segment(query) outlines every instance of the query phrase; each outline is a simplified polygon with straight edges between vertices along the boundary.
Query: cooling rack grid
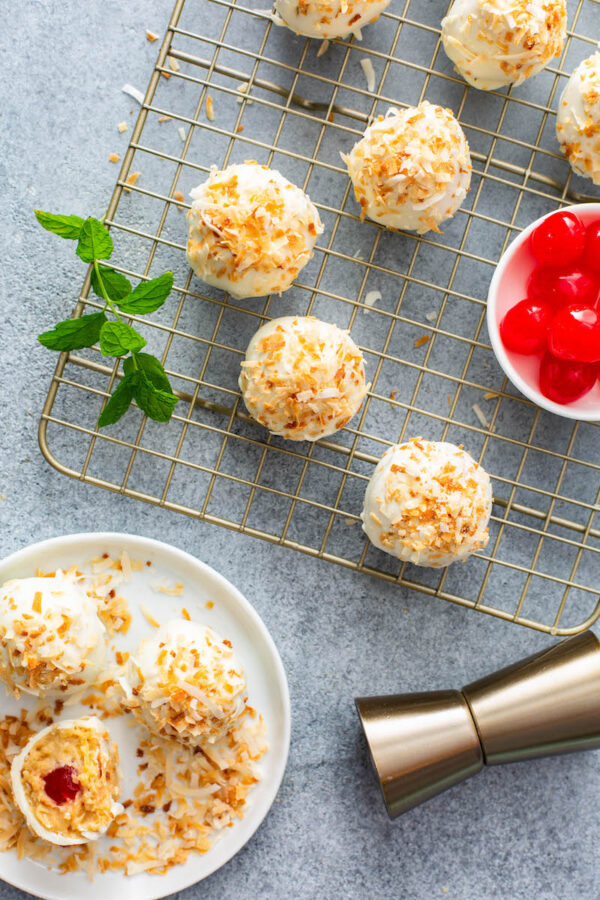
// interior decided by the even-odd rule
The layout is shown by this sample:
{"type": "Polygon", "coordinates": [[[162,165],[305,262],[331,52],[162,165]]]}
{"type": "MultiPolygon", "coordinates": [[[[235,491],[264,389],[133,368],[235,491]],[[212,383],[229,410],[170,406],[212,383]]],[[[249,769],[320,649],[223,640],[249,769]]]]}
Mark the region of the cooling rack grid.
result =
{"type": "MultiPolygon", "coordinates": [[[[175,291],[161,310],[135,323],[161,359],[181,400],[169,425],[156,425],[134,409],[116,426],[97,432],[95,422],[121,370],[109,366],[96,348],[60,356],[40,422],[40,445],[47,460],[61,472],[85,482],[245,533],[543,631],[564,636],[585,629],[599,616],[600,528],[596,518],[600,468],[598,425],[554,418],[515,392],[495,362],[484,324],[487,287],[501,253],[515,234],[535,217],[569,203],[592,200],[590,183],[573,176],[554,139],[555,107],[567,74],[594,50],[600,10],[594,0],[571,1],[568,37],[562,59],[514,91],[482,93],[469,88],[454,72],[441,47],[439,25],[447,3],[396,0],[378,22],[364,30],[363,41],[334,41],[326,48],[273,24],[267,11],[227,0],[177,0],[106,216],[119,248],[110,264],[133,278],[150,278],[169,267],[175,274],[175,291]],[[195,280],[185,262],[187,196],[210,168],[250,159],[269,164],[309,192],[326,227],[312,260],[290,291],[279,297],[237,302],[195,280]],[[363,494],[374,465],[390,443],[416,435],[463,444],[493,476],[494,502],[489,546],[463,566],[431,571],[400,563],[369,545],[358,523],[363,494]],[[353,145],[372,116],[425,98],[453,108],[470,142],[474,166],[472,187],[465,205],[439,236],[390,233],[369,222],[361,223],[340,155],[353,145]],[[250,336],[268,317],[313,313],[350,330],[365,355],[371,390],[363,409],[344,431],[311,447],[270,437],[246,415],[237,387],[239,365],[250,336]],[[369,92],[361,61],[369,58],[376,75],[375,92],[369,92]],[[365,302],[372,290],[382,295],[372,307],[365,302]],[[132,172],[141,173],[134,185],[126,182],[132,172]]],[[[85,280],[75,313],[100,307],[85,280]]]]}

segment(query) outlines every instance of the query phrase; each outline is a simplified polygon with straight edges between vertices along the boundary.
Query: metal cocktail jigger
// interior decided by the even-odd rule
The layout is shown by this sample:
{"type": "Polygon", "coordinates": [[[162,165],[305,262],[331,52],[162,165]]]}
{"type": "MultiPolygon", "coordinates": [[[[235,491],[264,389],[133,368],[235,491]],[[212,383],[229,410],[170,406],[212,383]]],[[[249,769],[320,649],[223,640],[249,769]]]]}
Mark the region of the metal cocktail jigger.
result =
{"type": "Polygon", "coordinates": [[[589,630],[468,685],[460,691],[450,690],[355,699],[356,704],[389,815],[393,818],[480,771],[484,766],[600,747],[600,642],[589,630]]]}

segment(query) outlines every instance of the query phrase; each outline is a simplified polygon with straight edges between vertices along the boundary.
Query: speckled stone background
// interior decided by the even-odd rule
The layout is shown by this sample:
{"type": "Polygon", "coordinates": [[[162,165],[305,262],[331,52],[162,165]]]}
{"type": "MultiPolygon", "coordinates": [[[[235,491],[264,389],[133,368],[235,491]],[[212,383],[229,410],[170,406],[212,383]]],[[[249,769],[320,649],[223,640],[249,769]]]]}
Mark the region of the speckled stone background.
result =
{"type": "MultiPolygon", "coordinates": [[[[125,136],[118,136],[115,123],[126,117],[132,104],[119,91],[125,81],[145,87],[157,50],[145,40],[145,29],[164,30],[172,0],[0,0],[0,46],[3,62],[0,113],[0,297],[0,554],[5,555],[33,541],[62,533],[91,530],[121,530],[166,540],[191,552],[228,575],[249,597],[273,634],[288,673],[293,711],[292,743],[288,769],[276,804],[255,837],[233,861],[205,882],[179,896],[191,898],[336,898],[380,900],[399,898],[590,900],[600,897],[598,847],[600,758],[593,753],[493,769],[392,823],[387,820],[368,763],[352,701],[354,695],[455,686],[549,644],[545,636],[366,578],[309,558],[80,484],[59,475],[44,462],[37,446],[37,424],[55,360],[33,337],[71,309],[82,269],[76,259],[34,223],[32,207],[99,215],[106,207],[117,170],[107,162],[108,153],[126,147],[125,136]]],[[[17,890],[0,883],[0,900],[23,896],[17,890]]]]}

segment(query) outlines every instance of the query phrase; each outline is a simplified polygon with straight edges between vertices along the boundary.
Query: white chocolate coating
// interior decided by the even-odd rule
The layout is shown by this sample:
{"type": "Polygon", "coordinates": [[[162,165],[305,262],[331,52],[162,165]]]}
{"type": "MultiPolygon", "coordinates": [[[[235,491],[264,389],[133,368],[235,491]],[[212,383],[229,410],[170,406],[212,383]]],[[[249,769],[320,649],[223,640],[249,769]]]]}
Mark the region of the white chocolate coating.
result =
{"type": "Polygon", "coordinates": [[[375,21],[388,6],[391,0],[275,0],[274,10],[277,24],[285,25],[298,34],[302,34],[312,38],[328,39],[343,38],[358,32],[366,25],[375,21]]]}
{"type": "Polygon", "coordinates": [[[242,367],[239,383],[248,412],[272,433],[291,440],[316,441],[342,428],[359,409],[367,391],[364,375],[364,361],[361,353],[347,332],[313,317],[283,317],[268,322],[258,330],[250,341],[242,367]]]}
{"type": "Polygon", "coordinates": [[[454,63],[457,71],[469,84],[482,90],[490,90],[513,84],[517,85],[541,71],[551,59],[561,55],[566,32],[567,18],[565,0],[455,0],[442,23],[442,39],[445,52],[454,63]]]}
{"type": "Polygon", "coordinates": [[[262,296],[287,290],[311,257],[316,239],[324,231],[317,210],[305,193],[282,176],[280,172],[253,162],[232,165],[220,171],[214,167],[206,181],[191,192],[193,203],[188,215],[189,227],[186,257],[195,274],[205,282],[228,292],[236,299],[262,296]]]}
{"type": "Polygon", "coordinates": [[[557,115],[556,134],[562,150],[576,173],[592,180],[594,184],[600,184],[600,53],[596,52],[580,64],[570,77],[559,100],[557,115]]]}
{"type": "Polygon", "coordinates": [[[366,129],[364,136],[343,159],[353,183],[355,196],[361,207],[361,214],[387,227],[424,233],[430,230],[439,231],[438,225],[454,214],[464,201],[471,180],[471,162],[468,144],[462,129],[450,110],[423,101],[419,106],[401,110],[391,109],[366,129]]]}
{"type": "Polygon", "coordinates": [[[105,629],[97,614],[96,603],[85,593],[76,576],[58,571],[54,576],[15,579],[4,584],[0,589],[0,677],[11,691],[18,695],[20,691],[40,697],[66,696],[80,690],[95,680],[104,664],[106,654],[105,629]]]}
{"type": "Polygon", "coordinates": [[[75,727],[88,729],[97,732],[99,752],[102,756],[102,769],[106,769],[115,755],[110,737],[105,727],[97,716],[86,716],[76,719],[59,721],[47,727],[32,737],[11,763],[11,785],[15,802],[24,816],[28,825],[32,832],[48,842],[56,845],[65,846],[77,845],[96,840],[104,834],[114,818],[123,811],[123,806],[116,801],[108,798],[111,818],[97,831],[82,831],[78,837],[55,833],[45,828],[35,815],[25,791],[22,776],[22,769],[32,749],[42,740],[53,733],[75,727]]]}
{"type": "Polygon", "coordinates": [[[416,439],[388,449],[379,462],[367,487],[362,514],[363,530],[376,547],[404,561],[427,567],[445,567],[456,561],[463,561],[473,553],[486,546],[489,538],[488,529],[492,500],[490,480],[486,472],[467,452],[450,443],[416,439]]]}
{"type": "Polygon", "coordinates": [[[235,657],[231,645],[207,626],[182,619],[171,621],[157,630],[151,638],[143,641],[128,663],[120,682],[126,696],[125,705],[152,733],[192,746],[205,742],[213,743],[237,721],[245,708],[246,681],[243,669],[235,657]]]}

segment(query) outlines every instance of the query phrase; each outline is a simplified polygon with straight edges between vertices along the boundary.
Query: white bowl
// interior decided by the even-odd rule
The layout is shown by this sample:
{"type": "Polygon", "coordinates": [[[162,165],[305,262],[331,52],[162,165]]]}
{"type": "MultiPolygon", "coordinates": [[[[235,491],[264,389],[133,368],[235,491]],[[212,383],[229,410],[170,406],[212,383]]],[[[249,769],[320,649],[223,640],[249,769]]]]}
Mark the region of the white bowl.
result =
{"type": "MultiPolygon", "coordinates": [[[[245,668],[250,702],[263,715],[267,728],[268,751],[259,764],[263,778],[249,791],[245,817],[224,832],[207,853],[191,855],[185,864],[171,868],[163,876],[143,874],[127,877],[120,872],[97,873],[91,883],[83,871],[64,875],[37,862],[18,858],[15,851],[0,853],[0,879],[45,900],[103,900],[110,897],[132,900],[154,900],[181,891],[212,874],[229,860],[249,841],[274,802],[286,765],[290,736],[290,711],[287,681],[278,651],[264,624],[252,606],[229,581],[193,556],[167,544],[148,538],[116,533],[87,533],[54,538],[22,549],[0,562],[0,585],[9,579],[34,575],[37,567],[49,571],[75,564],[84,572],[86,561],[105,552],[118,557],[124,549],[132,556],[151,561],[152,565],[134,573],[130,584],[119,584],[119,593],[126,597],[133,621],[127,635],[118,635],[111,641],[119,650],[129,649],[153,632],[142,610],[143,605],[161,622],[181,615],[181,607],[185,606],[193,620],[208,624],[223,636],[231,638],[238,657],[245,668]],[[157,585],[184,584],[184,594],[176,596],[158,592],[157,585]],[[215,604],[211,609],[205,607],[208,599],[215,604]]],[[[113,718],[107,722],[111,734],[119,746],[126,791],[137,783],[135,750],[139,740],[138,727],[127,721],[113,718]]],[[[7,696],[0,682],[0,707],[2,715],[17,713],[22,706],[33,707],[33,698],[16,700],[7,696]]],[[[68,709],[68,718],[90,712],[74,705],[68,709]]]]}
{"type": "MultiPolygon", "coordinates": [[[[537,380],[536,373],[539,368],[539,357],[508,353],[500,339],[499,326],[508,309],[525,297],[525,283],[533,265],[534,257],[528,247],[529,235],[545,219],[554,214],[554,211],[534,221],[513,240],[499,261],[489,288],[487,308],[487,324],[493,350],[500,365],[510,380],[525,396],[544,409],[559,416],[584,421],[600,421],[600,382],[596,381],[594,387],[582,397],[567,405],[559,404],[545,397],[535,385],[537,380]]],[[[600,203],[585,203],[562,208],[560,212],[569,211],[574,213],[586,224],[600,220],[600,203]]]]}

